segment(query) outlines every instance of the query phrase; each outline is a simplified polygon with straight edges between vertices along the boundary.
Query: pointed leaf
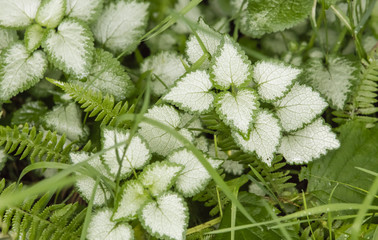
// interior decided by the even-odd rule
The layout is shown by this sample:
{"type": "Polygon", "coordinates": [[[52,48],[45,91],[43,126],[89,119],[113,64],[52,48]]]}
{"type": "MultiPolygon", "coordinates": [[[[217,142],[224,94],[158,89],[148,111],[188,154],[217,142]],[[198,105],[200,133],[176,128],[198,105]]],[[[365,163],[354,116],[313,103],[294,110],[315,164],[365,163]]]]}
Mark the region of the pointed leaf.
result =
{"type": "Polygon", "coordinates": [[[87,240],[113,240],[117,239],[128,240],[134,240],[134,233],[131,226],[126,223],[119,224],[115,222],[111,221],[112,211],[106,208],[102,209],[93,215],[89,224],[87,231],[87,240]]]}
{"type": "Polygon", "coordinates": [[[220,117],[224,123],[240,133],[246,137],[249,133],[253,120],[254,112],[258,107],[257,98],[253,90],[249,89],[243,89],[238,91],[234,97],[230,92],[223,92],[217,95],[216,100],[216,110],[220,117]]]}
{"type": "Polygon", "coordinates": [[[37,12],[41,2],[41,0],[0,0],[0,25],[7,27],[22,28],[32,24],[37,12]]]}
{"type": "Polygon", "coordinates": [[[319,118],[309,125],[302,129],[295,132],[292,132],[288,135],[282,138],[281,144],[279,148],[279,152],[283,154],[284,158],[291,164],[301,164],[309,162],[314,159],[318,158],[327,152],[327,150],[337,149],[340,145],[339,141],[336,139],[336,135],[332,132],[330,127],[323,124],[323,120],[319,118]]]}
{"type": "Polygon", "coordinates": [[[321,59],[315,59],[310,61],[306,69],[307,75],[306,83],[313,87],[323,95],[331,106],[338,109],[343,109],[344,105],[347,100],[353,86],[358,79],[358,69],[356,63],[347,59],[343,57],[329,56],[328,66],[323,66],[321,59]]]}
{"type": "Polygon", "coordinates": [[[2,170],[6,163],[8,157],[5,151],[3,151],[5,150],[1,148],[0,151],[0,171],[2,170]]]}
{"type": "Polygon", "coordinates": [[[145,190],[143,186],[139,181],[135,180],[131,180],[126,182],[123,186],[120,192],[120,196],[116,203],[117,204],[114,211],[113,218],[116,221],[126,221],[133,220],[137,217],[137,213],[139,210],[145,203],[149,198],[148,191],[145,190]]]}
{"type": "Polygon", "coordinates": [[[170,90],[162,99],[175,105],[184,110],[195,113],[203,113],[209,110],[214,100],[214,94],[209,90],[212,88],[212,84],[210,80],[210,76],[204,71],[198,70],[199,71],[191,72],[185,75],[178,81],[175,84],[170,90]]]}
{"type": "Polygon", "coordinates": [[[310,14],[313,3],[313,0],[289,0],[269,1],[247,0],[244,10],[241,14],[240,22],[241,30],[244,34],[253,37],[260,37],[265,34],[268,33],[280,31],[292,27],[305,19],[310,14]]]}
{"type": "MultiPolygon", "coordinates": [[[[77,180],[75,185],[81,195],[88,203],[91,198],[92,192],[96,182],[94,179],[88,176],[84,176],[77,180]]],[[[94,205],[99,206],[104,205],[106,200],[110,198],[111,194],[109,190],[98,185],[96,191],[95,197],[93,203],[94,205]]],[[[93,157],[86,162],[97,170],[104,176],[114,181],[114,179],[109,176],[104,166],[103,166],[99,157],[93,157]]],[[[91,156],[87,153],[83,152],[77,153],[70,153],[70,157],[73,164],[77,164],[85,161],[91,156]]],[[[80,176],[83,175],[80,173],[76,173],[80,176]]]]}
{"type": "MultiPolygon", "coordinates": [[[[214,55],[218,47],[221,43],[222,35],[217,32],[206,24],[201,17],[198,22],[199,26],[196,32],[198,36],[201,40],[208,53],[212,56],[214,55]]],[[[189,39],[186,43],[186,54],[188,57],[188,61],[193,64],[202,57],[204,53],[195,35],[191,35],[189,39]]],[[[207,60],[203,64],[206,69],[211,63],[207,60]]]]}
{"type": "MultiPolygon", "coordinates": [[[[206,186],[209,181],[210,181],[211,177],[207,171],[196,157],[191,152],[186,149],[182,149],[171,154],[167,159],[170,162],[176,163],[185,166],[183,170],[179,175],[177,179],[175,184],[175,188],[186,197],[191,197],[203,190],[206,186]]],[[[217,168],[221,165],[222,161],[208,158],[208,160],[213,167],[217,168]]]]}
{"type": "Polygon", "coordinates": [[[167,191],[174,183],[178,175],[181,171],[183,167],[177,164],[165,161],[161,162],[156,162],[145,167],[143,171],[138,178],[139,182],[147,189],[151,195],[155,197],[167,191]]]}
{"type": "Polygon", "coordinates": [[[182,57],[174,52],[168,52],[164,51],[157,54],[158,55],[153,55],[145,59],[141,66],[141,73],[151,71],[152,80],[151,85],[152,93],[158,96],[162,95],[166,91],[172,86],[177,79],[185,73],[185,69],[181,61],[182,57]]]}
{"type": "Polygon", "coordinates": [[[13,42],[17,40],[18,40],[17,30],[16,32],[16,30],[8,29],[7,29],[0,27],[0,55],[2,51],[2,50],[8,47],[13,42]]]}
{"type": "Polygon", "coordinates": [[[309,87],[296,83],[288,93],[284,97],[273,104],[276,108],[276,115],[280,118],[282,126],[285,131],[292,131],[297,129],[303,127],[303,125],[311,122],[315,118],[320,115],[327,105],[327,104],[319,94],[320,93],[315,92],[309,87]]]}
{"type": "Polygon", "coordinates": [[[104,50],[100,49],[96,49],[95,52],[94,61],[85,82],[79,80],[73,81],[75,84],[79,84],[97,92],[101,92],[104,96],[108,94],[113,96],[116,102],[121,101],[132,94],[134,90],[134,85],[129,76],[118,60],[114,58],[112,54],[104,50]]]}
{"type": "Polygon", "coordinates": [[[88,23],[92,22],[94,19],[99,13],[102,10],[103,0],[66,0],[66,16],[71,17],[73,17],[84,21],[88,23]]]}
{"type": "Polygon", "coordinates": [[[169,239],[176,240],[185,240],[185,231],[187,227],[188,221],[188,211],[186,203],[182,197],[175,193],[166,193],[158,198],[156,201],[152,201],[148,203],[143,207],[139,216],[139,219],[144,227],[150,234],[159,238],[169,239]]]}
{"type": "Polygon", "coordinates": [[[124,52],[129,53],[133,51],[139,43],[138,39],[143,35],[146,26],[148,15],[148,11],[147,11],[149,4],[132,0],[130,1],[118,1],[115,3],[111,2],[104,10],[93,26],[92,29],[96,40],[114,53],[124,52]]]}
{"type": "MultiPolygon", "coordinates": [[[[142,136],[147,142],[151,151],[158,154],[162,156],[166,156],[175,149],[182,147],[182,143],[175,138],[170,134],[161,129],[143,122],[139,124],[140,128],[139,132],[142,136]]],[[[158,106],[154,106],[153,108],[149,109],[145,116],[156,120],[162,123],[175,129],[177,129],[180,124],[180,118],[179,114],[173,107],[166,105],[162,105],[158,106]]],[[[189,140],[192,140],[192,135],[188,130],[183,128],[178,131],[179,134],[181,134],[189,140]]]]}
{"type": "Polygon", "coordinates": [[[276,62],[262,61],[264,62],[259,62],[254,66],[253,73],[253,78],[257,85],[257,90],[262,99],[270,101],[275,100],[282,97],[289,89],[293,82],[301,72],[300,70],[286,65],[282,63],[276,62]]]}
{"type": "Polygon", "coordinates": [[[229,36],[225,36],[220,47],[215,55],[211,72],[212,80],[215,87],[222,90],[227,90],[230,86],[239,87],[250,80],[252,74],[251,63],[248,58],[237,43],[234,42],[229,36]]]}
{"type": "Polygon", "coordinates": [[[49,28],[54,28],[58,26],[58,25],[62,20],[65,14],[66,5],[66,1],[64,0],[42,0],[42,2],[37,12],[35,21],[40,24],[42,26],[49,28]]]}
{"type": "Polygon", "coordinates": [[[88,135],[89,131],[88,127],[82,125],[82,113],[79,107],[75,103],[71,103],[66,106],[61,105],[56,107],[51,111],[46,114],[43,118],[44,126],[49,129],[56,131],[60,134],[66,134],[67,138],[73,141],[84,141],[88,135]]]}
{"type": "Polygon", "coordinates": [[[32,52],[40,47],[41,43],[45,33],[45,31],[39,24],[35,24],[28,27],[25,32],[24,38],[26,49],[30,52],[32,52]]]}
{"type": "Polygon", "coordinates": [[[42,78],[45,71],[47,67],[47,60],[45,54],[41,51],[36,51],[32,53],[29,53],[22,42],[16,42],[8,48],[3,51],[1,56],[0,75],[0,101],[5,101],[18,94],[18,93],[28,89],[34,85],[42,78]]]}
{"type": "Polygon", "coordinates": [[[103,161],[113,176],[117,176],[118,171],[120,166],[119,161],[123,162],[122,163],[120,174],[121,177],[126,177],[135,169],[139,169],[143,167],[150,160],[151,156],[148,148],[145,142],[137,135],[133,136],[127,149],[125,153],[126,142],[129,139],[130,135],[129,131],[121,131],[108,129],[104,128],[102,134],[103,149],[107,149],[114,146],[116,144],[120,144],[121,142],[125,142],[122,146],[106,151],[102,156],[103,161]]]}
{"type": "Polygon", "coordinates": [[[272,161],[281,137],[281,128],[278,119],[276,118],[272,114],[265,110],[259,111],[256,115],[252,130],[247,141],[240,134],[236,133],[234,135],[234,139],[243,150],[243,151],[251,153],[256,152],[257,156],[261,158],[263,162],[270,166],[272,161]]]}
{"type": "Polygon", "coordinates": [[[43,48],[47,53],[51,62],[58,68],[69,74],[72,74],[77,77],[82,78],[86,77],[89,73],[90,66],[91,66],[94,49],[92,34],[86,25],[75,19],[64,19],[58,27],[58,31],[50,30],[45,40],[42,44],[43,48]]]}

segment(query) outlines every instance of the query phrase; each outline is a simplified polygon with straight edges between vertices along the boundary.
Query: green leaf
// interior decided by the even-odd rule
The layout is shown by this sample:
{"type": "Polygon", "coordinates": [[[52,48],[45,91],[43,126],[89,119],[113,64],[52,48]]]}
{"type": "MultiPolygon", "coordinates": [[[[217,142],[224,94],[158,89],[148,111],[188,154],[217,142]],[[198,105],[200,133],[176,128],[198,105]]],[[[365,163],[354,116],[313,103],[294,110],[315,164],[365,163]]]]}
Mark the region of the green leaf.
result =
{"type": "Polygon", "coordinates": [[[8,29],[0,27],[0,55],[2,51],[2,50],[6,48],[13,42],[18,40],[17,30],[8,29]]]}
{"type": "Polygon", "coordinates": [[[142,206],[146,203],[146,201],[150,199],[148,193],[148,191],[144,189],[143,185],[137,180],[128,181],[123,185],[118,198],[116,202],[116,206],[114,210],[113,219],[116,221],[127,221],[135,219],[137,217],[137,213],[142,206]]]}
{"type": "Polygon", "coordinates": [[[340,127],[340,136],[339,138],[341,145],[339,149],[330,153],[316,161],[308,164],[308,167],[302,170],[300,175],[302,179],[304,178],[308,179],[308,192],[310,192],[323,203],[327,203],[331,192],[335,189],[332,196],[332,201],[350,203],[361,203],[367,193],[356,189],[357,188],[368,191],[375,178],[368,174],[355,168],[357,167],[364,168],[376,172],[378,168],[378,148],[375,146],[378,141],[378,126],[367,130],[364,123],[360,123],[356,121],[351,121],[340,127]],[[335,188],[336,182],[340,184],[335,188]],[[340,183],[348,184],[345,185],[340,183]]]}
{"type": "Polygon", "coordinates": [[[211,78],[215,87],[222,90],[227,90],[232,86],[239,87],[251,80],[252,74],[251,63],[248,58],[237,43],[232,40],[229,36],[225,36],[220,47],[218,49],[216,53],[212,63],[211,78]]]}
{"type": "Polygon", "coordinates": [[[128,97],[133,93],[134,89],[134,85],[129,76],[118,60],[114,58],[112,54],[104,50],[100,49],[96,49],[94,57],[94,61],[89,71],[89,75],[86,77],[86,81],[82,82],[77,79],[72,83],[82,85],[86,88],[93,90],[93,92],[100,92],[104,95],[108,94],[113,96],[116,102],[121,101],[128,97]]]}
{"type": "Polygon", "coordinates": [[[42,42],[42,46],[47,53],[50,61],[58,68],[62,70],[66,73],[71,74],[79,78],[83,78],[87,76],[91,67],[94,49],[92,33],[87,26],[78,20],[67,18],[61,22],[56,31],[52,29],[47,33],[46,39],[42,42]]]}
{"type": "Polygon", "coordinates": [[[116,239],[129,240],[134,240],[134,232],[132,228],[129,224],[125,223],[119,224],[111,220],[112,213],[111,209],[105,208],[100,210],[93,215],[87,231],[87,240],[112,240],[116,239]]]}
{"type": "Polygon", "coordinates": [[[30,26],[25,30],[25,33],[24,38],[26,49],[30,52],[32,52],[40,47],[41,44],[44,36],[45,35],[45,31],[39,24],[35,24],[30,26]]]}
{"type": "Polygon", "coordinates": [[[339,142],[329,126],[324,124],[323,118],[318,118],[313,122],[302,129],[289,133],[281,139],[281,144],[278,151],[283,154],[284,158],[291,164],[300,164],[307,163],[327,153],[328,150],[336,149],[340,146],[339,142]]]}
{"type": "Polygon", "coordinates": [[[151,89],[153,94],[159,96],[168,90],[168,88],[172,86],[177,79],[184,74],[186,70],[183,65],[181,60],[183,57],[174,52],[163,51],[155,55],[152,55],[144,60],[141,66],[141,72],[143,73],[149,71],[151,71],[152,80],[151,85],[151,89]]]}
{"type": "Polygon", "coordinates": [[[225,124],[229,126],[236,131],[241,133],[246,139],[252,127],[252,123],[254,120],[254,113],[257,109],[259,105],[256,95],[254,91],[250,89],[243,89],[234,94],[227,92],[222,92],[216,96],[216,110],[222,120],[225,124]]]}
{"type": "Polygon", "coordinates": [[[107,6],[94,24],[92,28],[95,39],[102,45],[114,53],[121,53],[119,52],[131,53],[139,43],[139,39],[143,34],[147,24],[148,14],[147,10],[149,5],[150,4],[133,0],[123,1],[112,2],[107,6]]]}
{"type": "Polygon", "coordinates": [[[145,167],[140,175],[138,179],[153,197],[156,197],[167,191],[175,182],[179,174],[183,169],[182,165],[172,162],[162,161],[164,162],[156,162],[145,167]]]}
{"type": "MultiPolygon", "coordinates": [[[[175,183],[175,187],[183,196],[187,197],[191,197],[203,190],[211,179],[211,177],[207,171],[203,166],[199,160],[191,152],[186,149],[182,149],[173,153],[166,158],[170,162],[178,164],[184,167],[183,171],[179,174],[177,179],[175,183]]],[[[207,158],[208,162],[216,169],[221,165],[222,161],[209,158],[207,158]]]]}
{"type": "Polygon", "coordinates": [[[267,33],[277,32],[291,27],[303,21],[310,13],[313,4],[313,0],[271,0],[273,1],[265,0],[247,0],[246,8],[242,12],[240,21],[241,31],[245,34],[252,37],[260,37],[267,33]]]}
{"type": "Polygon", "coordinates": [[[209,74],[204,71],[199,70],[197,71],[188,73],[178,80],[168,93],[163,96],[163,100],[167,101],[177,106],[181,109],[189,112],[196,113],[200,114],[210,110],[214,100],[214,93],[209,90],[213,87],[209,74]]]}
{"type": "MultiPolygon", "coordinates": [[[[141,122],[143,123],[139,124],[140,128],[139,132],[146,140],[149,145],[150,150],[160,155],[165,156],[169,155],[172,151],[183,146],[182,143],[170,134],[161,129],[146,123],[141,122]]],[[[172,106],[164,105],[158,105],[148,110],[145,116],[156,120],[163,124],[178,130],[180,123],[180,118],[179,114],[172,106]]],[[[187,139],[192,140],[192,135],[187,129],[183,128],[177,131],[187,139]]]]}
{"type": "Polygon", "coordinates": [[[280,141],[281,135],[281,128],[278,119],[271,113],[265,110],[256,113],[256,115],[250,135],[248,140],[245,140],[239,133],[234,133],[234,138],[243,151],[251,153],[255,152],[267,165],[271,166],[275,153],[280,141]]]}
{"type": "Polygon", "coordinates": [[[2,170],[6,163],[8,157],[5,151],[1,148],[0,149],[0,171],[2,170]]]}
{"type": "Polygon", "coordinates": [[[36,51],[30,54],[22,42],[16,42],[8,48],[3,50],[0,61],[0,102],[8,100],[12,97],[23,91],[28,89],[34,85],[42,78],[45,71],[47,67],[47,60],[45,54],[41,51],[36,51]]]}
{"type": "Polygon", "coordinates": [[[328,59],[328,64],[324,66],[321,59],[313,59],[308,62],[306,69],[306,78],[303,78],[305,82],[321,93],[332,107],[338,109],[343,109],[344,106],[347,100],[352,88],[356,83],[358,79],[358,67],[357,63],[348,59],[344,57],[330,56],[328,59]]]}
{"type": "Polygon", "coordinates": [[[81,116],[82,118],[82,113],[79,107],[75,103],[71,103],[66,106],[61,105],[56,107],[51,111],[46,114],[43,118],[43,121],[46,128],[56,131],[60,134],[66,134],[67,138],[73,141],[84,141],[88,135],[89,131],[87,126],[83,126],[81,116]]]}
{"type": "Polygon", "coordinates": [[[273,103],[277,115],[281,121],[282,126],[285,131],[292,131],[297,129],[303,127],[303,125],[309,123],[323,112],[323,111],[328,105],[318,92],[313,91],[310,87],[296,83],[295,83],[288,93],[282,98],[273,103]]]}
{"type": "Polygon", "coordinates": [[[57,27],[62,20],[64,16],[66,7],[66,0],[42,0],[41,4],[37,12],[35,21],[40,24],[42,26],[49,28],[53,28],[57,27]]]}
{"type": "Polygon", "coordinates": [[[150,234],[159,238],[167,239],[172,240],[181,240],[185,239],[185,231],[187,227],[188,221],[188,209],[184,199],[176,193],[169,192],[159,196],[154,202],[154,200],[147,203],[141,210],[139,217],[140,221],[144,227],[150,234]]]}
{"type": "MultiPolygon", "coordinates": [[[[140,169],[147,164],[151,157],[148,147],[144,140],[138,135],[134,135],[131,139],[126,151],[125,150],[126,144],[114,149],[106,151],[101,157],[102,157],[103,162],[107,167],[110,172],[113,176],[117,176],[120,166],[119,160],[122,164],[120,171],[120,176],[123,178],[127,177],[133,170],[140,169]]],[[[130,131],[125,131],[108,129],[104,128],[102,132],[102,145],[103,149],[107,149],[113,147],[118,143],[125,142],[129,139],[130,135],[130,131]]]]}
{"type": "Polygon", "coordinates": [[[103,0],[66,0],[66,16],[71,17],[73,17],[84,21],[88,23],[91,23],[100,12],[102,10],[103,0]]]}
{"type": "MultiPolygon", "coordinates": [[[[250,214],[255,218],[257,222],[263,222],[271,219],[269,212],[265,206],[268,205],[270,209],[269,210],[278,215],[278,210],[272,206],[267,203],[264,204],[265,199],[254,194],[245,192],[239,192],[239,200],[250,214]]],[[[235,239],[240,240],[245,240],[256,239],[263,240],[267,239],[272,240],[282,240],[282,233],[277,229],[268,228],[267,226],[260,226],[263,228],[253,227],[236,231],[235,232],[235,239]]],[[[228,205],[224,212],[222,220],[220,224],[219,229],[227,228],[231,227],[231,205],[228,205]]],[[[239,212],[237,212],[235,220],[235,226],[245,225],[251,222],[246,218],[239,212]]],[[[215,240],[230,240],[230,233],[224,233],[222,234],[216,235],[215,240]]],[[[292,225],[291,227],[286,227],[289,233],[294,239],[299,239],[295,236],[299,235],[292,225]]]]}
{"type": "Polygon", "coordinates": [[[32,23],[36,15],[38,9],[41,3],[41,0],[11,0],[13,1],[5,0],[0,0],[0,25],[5,27],[22,28],[26,27],[32,23]]]}
{"type": "Polygon", "coordinates": [[[45,115],[45,114],[48,110],[47,106],[41,101],[35,101],[31,102],[28,102],[22,105],[22,107],[13,113],[13,116],[11,122],[12,125],[21,125],[25,123],[26,122],[30,123],[34,125],[39,125],[41,116],[45,115]]]}

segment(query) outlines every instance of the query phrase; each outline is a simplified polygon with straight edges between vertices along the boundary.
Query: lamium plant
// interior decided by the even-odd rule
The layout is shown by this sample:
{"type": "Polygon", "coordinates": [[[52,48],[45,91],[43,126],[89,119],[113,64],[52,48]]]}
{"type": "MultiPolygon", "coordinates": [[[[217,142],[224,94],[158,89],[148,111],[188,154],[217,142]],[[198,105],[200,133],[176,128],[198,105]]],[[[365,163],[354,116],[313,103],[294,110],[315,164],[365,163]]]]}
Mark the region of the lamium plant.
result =
{"type": "Polygon", "coordinates": [[[377,220],[378,164],[376,143],[378,139],[377,115],[378,65],[377,61],[378,9],[374,0],[271,1],[245,0],[164,0],[0,0],[0,210],[0,237],[7,239],[86,239],[91,240],[132,239],[375,239],[378,235],[377,220]]]}

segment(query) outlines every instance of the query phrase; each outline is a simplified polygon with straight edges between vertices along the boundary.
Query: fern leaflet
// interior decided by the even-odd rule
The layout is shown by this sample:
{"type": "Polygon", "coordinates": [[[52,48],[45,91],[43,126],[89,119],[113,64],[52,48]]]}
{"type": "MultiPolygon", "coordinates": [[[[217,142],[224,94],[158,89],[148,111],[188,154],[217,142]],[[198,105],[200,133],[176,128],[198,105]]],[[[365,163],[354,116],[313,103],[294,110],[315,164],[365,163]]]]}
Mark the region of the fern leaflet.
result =
{"type": "Polygon", "coordinates": [[[35,127],[30,128],[27,123],[19,129],[16,125],[12,128],[8,126],[0,126],[0,146],[5,145],[4,151],[8,153],[16,152],[14,155],[22,154],[20,159],[24,159],[26,156],[30,155],[30,159],[33,164],[37,159],[45,161],[50,161],[54,158],[54,161],[59,161],[63,163],[68,162],[68,155],[72,149],[74,143],[71,143],[66,146],[64,146],[66,142],[66,138],[64,134],[60,139],[55,132],[47,131],[46,134],[43,132],[37,132],[35,127]]]}
{"type": "Polygon", "coordinates": [[[123,114],[128,113],[132,113],[134,107],[132,106],[129,108],[128,102],[123,103],[122,101],[115,104],[114,97],[110,95],[103,96],[101,92],[87,89],[85,87],[78,84],[71,83],[67,83],[47,78],[48,81],[61,88],[65,92],[69,94],[77,102],[81,105],[85,112],[91,112],[89,117],[93,117],[97,115],[94,121],[101,121],[101,127],[106,125],[123,128],[129,125],[128,121],[117,122],[117,117],[123,114]]]}

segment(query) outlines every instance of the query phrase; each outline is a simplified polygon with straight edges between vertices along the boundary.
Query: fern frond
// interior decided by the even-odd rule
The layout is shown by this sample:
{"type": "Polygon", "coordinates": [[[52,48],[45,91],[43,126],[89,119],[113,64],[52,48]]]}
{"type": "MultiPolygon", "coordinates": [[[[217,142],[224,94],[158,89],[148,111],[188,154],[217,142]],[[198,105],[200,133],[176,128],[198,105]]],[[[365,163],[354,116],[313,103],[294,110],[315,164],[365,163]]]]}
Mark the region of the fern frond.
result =
{"type": "Polygon", "coordinates": [[[49,161],[53,160],[57,162],[58,161],[63,163],[67,162],[69,158],[68,155],[74,145],[71,143],[66,146],[64,146],[66,142],[65,134],[59,138],[56,133],[51,131],[43,132],[37,131],[35,127],[30,128],[27,122],[24,126],[20,127],[15,126],[12,128],[8,126],[0,126],[0,146],[4,145],[4,151],[8,153],[14,153],[14,155],[19,155],[22,153],[20,159],[24,159],[25,157],[29,155],[31,162],[34,163],[37,159],[45,161],[49,161]]]}
{"type": "Polygon", "coordinates": [[[368,61],[364,59],[362,61],[362,70],[360,76],[360,82],[350,102],[346,107],[344,111],[335,111],[331,113],[337,117],[332,120],[338,123],[343,123],[350,119],[355,119],[355,120],[372,124],[378,121],[378,117],[374,114],[378,113],[378,108],[376,105],[378,101],[378,61],[376,57],[372,58],[368,61]]]}
{"type": "Polygon", "coordinates": [[[91,112],[89,117],[93,117],[96,116],[95,121],[101,121],[101,126],[105,126],[105,125],[122,128],[127,126],[130,123],[127,121],[118,122],[117,117],[123,114],[127,113],[131,113],[133,110],[133,106],[129,107],[128,102],[123,103],[122,101],[116,104],[113,96],[109,95],[103,96],[101,92],[87,89],[83,86],[78,84],[70,83],[63,82],[47,78],[48,81],[61,88],[65,92],[69,94],[73,99],[81,105],[85,112],[91,112]]]}
{"type": "MultiPolygon", "coordinates": [[[[46,194],[39,198],[34,196],[25,199],[23,203],[17,206],[4,209],[0,209],[0,225],[2,233],[5,234],[12,233],[13,239],[54,239],[58,240],[71,239],[80,239],[81,230],[85,218],[86,210],[84,209],[80,211],[78,203],[72,204],[56,204],[48,206],[47,205],[51,198],[52,194],[46,194]]],[[[16,189],[20,190],[22,187],[21,185],[11,184],[0,194],[1,197],[5,197],[16,189]]],[[[2,184],[5,184],[4,178],[0,183],[0,190],[2,184]]]]}

